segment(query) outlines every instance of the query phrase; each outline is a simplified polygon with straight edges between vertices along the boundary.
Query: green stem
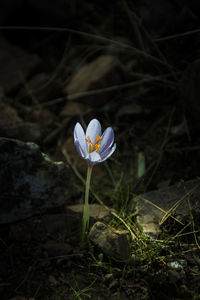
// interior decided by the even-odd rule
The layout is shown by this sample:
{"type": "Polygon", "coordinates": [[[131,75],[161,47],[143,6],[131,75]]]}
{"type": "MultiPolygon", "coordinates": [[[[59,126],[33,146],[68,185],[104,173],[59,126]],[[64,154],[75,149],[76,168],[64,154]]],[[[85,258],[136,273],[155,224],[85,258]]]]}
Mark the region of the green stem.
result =
{"type": "Polygon", "coordinates": [[[82,237],[81,235],[82,240],[83,240],[88,231],[89,225],[89,219],[90,215],[89,206],[89,195],[90,183],[92,171],[92,166],[88,165],[87,174],[86,184],[85,191],[85,201],[83,211],[83,215],[82,232],[82,237]]]}

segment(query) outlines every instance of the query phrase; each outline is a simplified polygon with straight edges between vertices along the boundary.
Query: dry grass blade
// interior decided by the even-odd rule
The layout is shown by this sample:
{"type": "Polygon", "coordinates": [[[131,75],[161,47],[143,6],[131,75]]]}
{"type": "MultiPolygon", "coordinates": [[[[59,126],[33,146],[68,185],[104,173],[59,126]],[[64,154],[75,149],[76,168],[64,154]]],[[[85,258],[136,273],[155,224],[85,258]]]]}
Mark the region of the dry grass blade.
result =
{"type": "Polygon", "coordinates": [[[155,42],[160,42],[169,40],[173,39],[180,38],[190,35],[195,34],[200,32],[200,29],[196,29],[196,30],[187,31],[183,33],[176,34],[164,37],[154,39],[155,42]]]}
{"type": "Polygon", "coordinates": [[[199,186],[199,184],[197,185],[187,193],[180,199],[176,201],[176,202],[165,214],[162,219],[161,219],[159,224],[162,225],[167,219],[167,218],[171,216],[172,214],[182,202],[183,201],[192,195],[192,194],[199,186]]]}
{"type": "Polygon", "coordinates": [[[115,212],[113,211],[110,213],[117,218],[119,221],[120,219],[121,224],[122,222],[123,224],[127,229],[130,233],[133,240],[135,240],[135,238],[144,245],[146,244],[140,239],[140,238],[137,232],[136,231],[135,229],[133,233],[133,231],[129,225],[115,212]]]}
{"type": "MultiPolygon", "coordinates": [[[[156,208],[162,212],[166,215],[168,212],[165,211],[165,210],[153,203],[149,200],[141,196],[137,196],[136,198],[141,199],[151,205],[156,208]]],[[[175,217],[171,215],[169,215],[169,216],[182,225],[184,225],[182,222],[175,217]]]]}

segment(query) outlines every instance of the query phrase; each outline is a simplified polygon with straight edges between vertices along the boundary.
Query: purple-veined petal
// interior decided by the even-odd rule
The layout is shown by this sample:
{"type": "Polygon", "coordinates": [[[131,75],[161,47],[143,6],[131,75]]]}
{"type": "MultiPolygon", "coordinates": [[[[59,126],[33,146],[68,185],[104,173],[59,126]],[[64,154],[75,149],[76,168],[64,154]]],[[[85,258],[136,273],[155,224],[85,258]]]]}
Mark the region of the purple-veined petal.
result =
{"type": "Polygon", "coordinates": [[[74,142],[75,144],[78,140],[79,146],[81,148],[84,155],[85,156],[86,156],[88,152],[87,147],[87,145],[84,131],[81,125],[79,124],[81,123],[76,123],[75,127],[74,128],[74,142]]]}
{"type": "Polygon", "coordinates": [[[104,132],[102,136],[104,138],[102,138],[100,147],[98,151],[99,154],[100,152],[100,154],[106,150],[107,149],[111,147],[114,141],[114,132],[112,128],[113,127],[108,127],[104,132]]]}
{"type": "Polygon", "coordinates": [[[86,132],[86,138],[89,137],[90,137],[92,144],[94,144],[98,135],[101,136],[101,126],[100,122],[96,119],[92,119],[88,125],[86,132]]]}
{"type": "Polygon", "coordinates": [[[86,159],[88,162],[88,163],[93,164],[95,164],[101,161],[101,157],[97,152],[93,152],[89,154],[88,155],[86,159]]]}
{"type": "Polygon", "coordinates": [[[111,147],[107,149],[103,152],[101,154],[101,162],[102,162],[109,158],[114,152],[116,148],[116,144],[114,144],[113,147],[111,147]]]}
{"type": "Polygon", "coordinates": [[[104,161],[110,157],[112,155],[116,148],[116,144],[113,145],[114,141],[114,132],[112,128],[113,127],[108,127],[104,132],[101,140],[96,142],[96,141],[99,135],[101,138],[101,126],[100,122],[96,119],[92,119],[94,120],[91,120],[88,126],[85,134],[83,129],[79,122],[77,123],[74,128],[74,143],[77,150],[77,151],[81,157],[87,161],[88,165],[92,166],[96,164],[104,161]],[[98,150],[98,145],[100,146],[98,150]],[[90,149],[90,154],[89,152],[90,149]]]}
{"type": "Polygon", "coordinates": [[[79,155],[83,158],[85,158],[85,154],[80,146],[80,145],[78,140],[75,140],[74,143],[77,151],[79,155]]]}

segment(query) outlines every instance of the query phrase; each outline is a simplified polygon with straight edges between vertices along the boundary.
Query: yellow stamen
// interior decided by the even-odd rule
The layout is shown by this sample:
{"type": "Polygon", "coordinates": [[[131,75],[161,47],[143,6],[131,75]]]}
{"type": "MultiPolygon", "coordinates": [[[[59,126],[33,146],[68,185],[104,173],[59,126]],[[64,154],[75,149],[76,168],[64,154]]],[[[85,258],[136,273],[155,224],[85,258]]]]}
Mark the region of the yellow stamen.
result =
{"type": "Polygon", "coordinates": [[[89,136],[86,138],[87,143],[88,141],[89,147],[89,153],[93,152],[93,151],[97,152],[101,144],[100,141],[102,138],[102,137],[98,135],[95,142],[94,143],[93,145],[92,142],[89,136]]]}

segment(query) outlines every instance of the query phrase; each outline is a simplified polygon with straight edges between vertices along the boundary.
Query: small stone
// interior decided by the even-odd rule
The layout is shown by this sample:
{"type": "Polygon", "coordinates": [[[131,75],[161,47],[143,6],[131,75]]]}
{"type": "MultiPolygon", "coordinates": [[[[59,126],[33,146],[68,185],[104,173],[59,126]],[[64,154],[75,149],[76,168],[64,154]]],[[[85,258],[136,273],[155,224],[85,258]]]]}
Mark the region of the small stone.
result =
{"type": "Polygon", "coordinates": [[[109,281],[113,280],[113,273],[109,273],[105,275],[104,278],[106,282],[111,282],[109,281]]]}
{"type": "Polygon", "coordinates": [[[178,271],[183,269],[183,268],[187,266],[187,261],[185,260],[181,260],[177,261],[169,262],[167,265],[172,269],[174,269],[178,271]]]}
{"type": "Polygon", "coordinates": [[[114,289],[118,287],[119,285],[119,280],[117,279],[115,279],[110,283],[109,288],[110,289],[114,289]]]}
{"type": "Polygon", "coordinates": [[[89,239],[99,248],[100,248],[103,253],[111,257],[112,258],[119,260],[128,260],[130,256],[131,251],[130,249],[130,245],[127,238],[127,234],[126,232],[117,230],[101,222],[96,222],[91,229],[91,230],[89,234],[89,239]]]}
{"type": "Polygon", "coordinates": [[[54,286],[58,285],[58,282],[54,276],[50,275],[48,278],[48,280],[52,286],[54,286]]]}

